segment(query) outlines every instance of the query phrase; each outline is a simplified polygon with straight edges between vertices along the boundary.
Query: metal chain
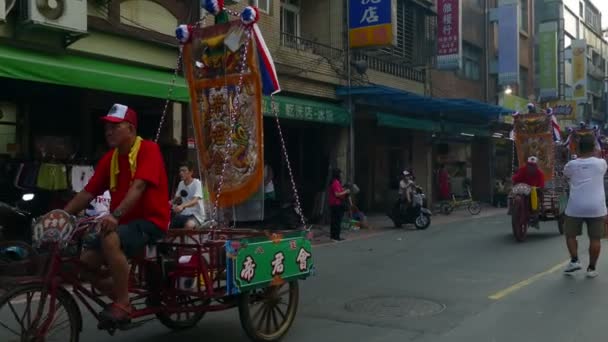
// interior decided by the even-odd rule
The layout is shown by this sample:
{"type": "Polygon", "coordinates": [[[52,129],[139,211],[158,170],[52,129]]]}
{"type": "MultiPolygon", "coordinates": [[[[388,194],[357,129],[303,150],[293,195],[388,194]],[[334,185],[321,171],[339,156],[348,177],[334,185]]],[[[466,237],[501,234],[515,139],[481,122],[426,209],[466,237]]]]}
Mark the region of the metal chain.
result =
{"type": "Polygon", "coordinates": [[[183,50],[182,46],[180,46],[178,55],[177,60],[177,64],[174,70],[172,79],[169,88],[167,98],[165,102],[163,111],[159,125],[156,134],[154,141],[156,144],[159,141],[162,128],[164,125],[168,112],[168,108],[171,101],[171,97],[174,91],[176,82],[179,72],[181,69],[183,50]]]}
{"type": "MultiPolygon", "coordinates": [[[[168,112],[168,108],[171,101],[171,97],[174,91],[177,78],[181,69],[182,64],[183,52],[183,45],[180,45],[177,60],[176,66],[174,69],[173,76],[168,90],[168,94],[164,106],[163,111],[156,134],[154,141],[156,144],[159,141],[161,132],[167,117],[168,112]]],[[[204,26],[207,16],[207,14],[196,23],[196,27],[204,26]]]]}
{"type": "MultiPolygon", "coordinates": [[[[217,218],[217,222],[221,222],[220,220],[218,211],[219,207],[219,202],[224,182],[224,178],[227,166],[229,162],[233,141],[233,135],[235,131],[236,121],[236,115],[240,108],[240,103],[239,98],[241,95],[241,91],[244,81],[244,74],[246,70],[248,50],[251,38],[251,28],[248,28],[245,32],[247,36],[245,42],[242,52],[238,84],[235,91],[235,95],[232,104],[229,109],[230,117],[230,130],[226,146],[224,150],[225,156],[220,176],[217,187],[216,195],[213,212],[213,216],[217,218]]],[[[229,96],[228,90],[226,90],[228,98],[229,96]]]]}
{"type": "MultiPolygon", "coordinates": [[[[301,221],[302,225],[306,228],[306,220],[304,216],[299,197],[299,194],[296,186],[294,177],[286,146],[279,119],[277,106],[273,95],[271,95],[271,106],[276,123],[279,134],[283,156],[286,162],[293,192],[296,204],[296,209],[301,221]]],[[[310,226],[305,229],[310,231],[310,226]]]]}

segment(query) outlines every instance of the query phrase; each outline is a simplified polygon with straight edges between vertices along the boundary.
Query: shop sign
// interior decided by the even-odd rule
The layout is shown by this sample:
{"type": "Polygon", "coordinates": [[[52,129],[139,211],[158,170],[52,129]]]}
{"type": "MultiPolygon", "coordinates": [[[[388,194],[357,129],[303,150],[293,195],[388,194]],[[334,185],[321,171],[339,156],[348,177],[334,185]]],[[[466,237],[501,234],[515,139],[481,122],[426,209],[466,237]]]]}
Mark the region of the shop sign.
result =
{"type": "Polygon", "coordinates": [[[390,46],[395,45],[396,31],[396,0],[349,0],[349,40],[351,48],[376,47],[390,46]]]}
{"type": "Polygon", "coordinates": [[[462,11],[461,0],[437,0],[437,7],[437,68],[443,70],[450,70],[461,69],[462,61],[462,41],[461,37],[462,27],[462,11]]]}
{"type": "MultiPolygon", "coordinates": [[[[350,124],[350,115],[346,110],[339,106],[320,102],[304,100],[280,96],[274,96],[275,108],[280,118],[298,120],[318,122],[341,125],[345,126],[350,124]]],[[[262,108],[264,116],[274,116],[271,99],[265,96],[262,101],[262,108]]]]}
{"type": "Polygon", "coordinates": [[[559,101],[551,101],[546,103],[545,107],[549,107],[553,110],[553,114],[557,117],[558,120],[575,120],[577,116],[577,101],[565,101],[561,100],[559,101]]]}

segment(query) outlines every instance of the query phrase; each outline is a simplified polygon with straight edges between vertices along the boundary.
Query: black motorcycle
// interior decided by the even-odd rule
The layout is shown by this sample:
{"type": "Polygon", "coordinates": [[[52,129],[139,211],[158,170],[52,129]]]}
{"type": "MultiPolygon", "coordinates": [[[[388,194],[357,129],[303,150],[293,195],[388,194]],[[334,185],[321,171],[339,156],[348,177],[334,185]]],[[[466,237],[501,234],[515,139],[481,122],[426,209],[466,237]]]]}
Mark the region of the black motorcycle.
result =
{"type": "Polygon", "coordinates": [[[393,207],[392,212],[388,214],[389,218],[393,221],[395,227],[399,228],[404,224],[413,224],[417,229],[422,230],[426,229],[430,226],[432,213],[428,208],[426,197],[422,190],[423,189],[416,185],[416,191],[413,196],[412,201],[412,205],[408,206],[400,197],[393,207]]]}

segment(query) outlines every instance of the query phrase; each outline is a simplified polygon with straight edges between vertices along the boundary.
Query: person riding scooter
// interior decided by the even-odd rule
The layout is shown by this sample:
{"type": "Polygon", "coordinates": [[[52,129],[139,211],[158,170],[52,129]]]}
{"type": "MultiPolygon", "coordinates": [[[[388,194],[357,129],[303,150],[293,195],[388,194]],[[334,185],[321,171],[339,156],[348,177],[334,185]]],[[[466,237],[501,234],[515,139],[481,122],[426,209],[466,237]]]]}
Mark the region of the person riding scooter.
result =
{"type": "Polygon", "coordinates": [[[431,213],[426,207],[425,195],[420,187],[417,187],[411,177],[411,173],[408,171],[403,171],[402,178],[399,183],[399,195],[391,212],[388,216],[392,219],[396,227],[400,227],[404,223],[413,223],[419,229],[426,229],[430,224],[430,219],[431,213]]]}

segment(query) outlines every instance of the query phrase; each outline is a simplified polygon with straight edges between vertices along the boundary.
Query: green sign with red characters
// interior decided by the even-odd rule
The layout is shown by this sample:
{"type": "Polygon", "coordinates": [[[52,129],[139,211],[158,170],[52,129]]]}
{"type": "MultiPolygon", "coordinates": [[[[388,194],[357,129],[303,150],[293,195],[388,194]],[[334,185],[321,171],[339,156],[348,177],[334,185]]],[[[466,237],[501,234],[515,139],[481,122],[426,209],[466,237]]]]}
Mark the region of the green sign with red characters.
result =
{"type": "Polygon", "coordinates": [[[237,246],[233,244],[232,258],[229,252],[229,257],[232,261],[232,278],[236,289],[232,289],[231,293],[246,291],[257,288],[264,287],[282,282],[300,278],[306,278],[311,272],[313,268],[312,249],[311,241],[306,236],[306,232],[299,232],[288,235],[244,240],[239,241],[237,246]]]}

